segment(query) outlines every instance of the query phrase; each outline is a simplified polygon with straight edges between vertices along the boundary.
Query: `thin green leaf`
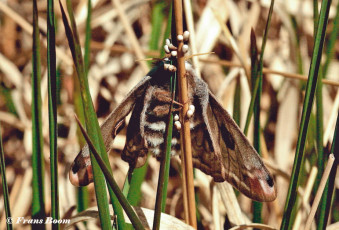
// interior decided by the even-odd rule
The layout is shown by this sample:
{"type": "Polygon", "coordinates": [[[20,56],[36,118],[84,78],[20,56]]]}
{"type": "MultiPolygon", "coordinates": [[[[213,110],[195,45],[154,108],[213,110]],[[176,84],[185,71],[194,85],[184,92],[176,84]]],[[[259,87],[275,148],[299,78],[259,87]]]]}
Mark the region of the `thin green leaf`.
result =
{"type": "MultiPolygon", "coordinates": [[[[37,4],[36,0],[33,0],[33,42],[32,75],[32,141],[33,139],[32,148],[32,167],[33,171],[32,188],[33,195],[32,202],[32,219],[45,219],[46,216],[45,211],[44,184],[44,170],[43,147],[42,122],[41,105],[41,74],[40,67],[41,69],[40,58],[40,44],[38,22],[38,17],[37,4]]],[[[45,229],[45,224],[39,224],[37,225],[32,225],[32,229],[45,229]]]]}
{"type": "Polygon", "coordinates": [[[173,108],[173,102],[175,98],[176,72],[171,78],[172,103],[171,103],[168,116],[168,122],[166,128],[166,134],[165,144],[166,148],[165,151],[165,156],[163,156],[160,162],[160,167],[156,199],[154,216],[153,223],[153,229],[156,230],[160,229],[161,212],[164,212],[167,196],[167,189],[169,173],[170,163],[171,148],[173,125],[173,116],[172,112],[173,108]]]}
{"type": "MultiPolygon", "coordinates": [[[[73,102],[75,111],[81,123],[85,123],[82,101],[81,97],[79,80],[76,76],[74,79],[74,97],[73,95],[74,100],[73,102]]],[[[82,187],[77,188],[77,209],[78,213],[87,209],[88,207],[89,197],[87,187],[84,186],[82,187]]],[[[86,143],[82,135],[79,127],[77,130],[77,135],[80,146],[84,146],[86,143]]]]}
{"type": "MultiPolygon", "coordinates": [[[[297,64],[297,73],[302,74],[303,74],[303,67],[302,56],[300,48],[300,30],[299,30],[297,22],[295,17],[294,16],[291,18],[291,22],[294,33],[295,45],[296,60],[297,64]]],[[[302,85],[305,83],[301,82],[299,83],[302,85]]]]}
{"type": "Polygon", "coordinates": [[[141,194],[141,185],[145,178],[148,166],[148,159],[145,164],[142,167],[134,169],[132,175],[128,175],[129,181],[129,188],[127,194],[127,198],[130,204],[134,206],[137,206],[139,203],[142,197],[141,194]]]}
{"type": "Polygon", "coordinates": [[[85,44],[84,59],[84,65],[86,77],[88,74],[90,63],[90,49],[91,31],[91,17],[92,11],[91,0],[88,0],[87,7],[87,11],[86,28],[85,44]]]}
{"type": "Polygon", "coordinates": [[[104,162],[95,148],[93,143],[80,122],[76,116],[76,118],[77,122],[88,145],[91,151],[90,151],[92,156],[93,155],[97,161],[108,183],[114,192],[117,198],[124,209],[132,224],[135,229],[140,230],[144,229],[144,228],[140,220],[123,194],[120,189],[113,177],[110,171],[104,162]]]}
{"type": "Polygon", "coordinates": [[[3,98],[0,97],[1,102],[2,101],[6,103],[5,104],[7,111],[11,113],[17,117],[19,117],[18,116],[13,99],[11,92],[12,91],[3,84],[0,84],[0,95],[1,97],[2,94],[3,98]]]}
{"type": "MultiPolygon", "coordinates": [[[[257,94],[256,99],[254,105],[254,126],[253,143],[254,147],[260,156],[261,155],[260,140],[261,133],[260,122],[260,109],[262,89],[262,68],[261,70],[259,69],[259,76],[258,73],[258,68],[262,67],[262,65],[258,66],[259,62],[258,58],[258,54],[255,35],[253,30],[251,30],[251,71],[252,89],[253,89],[257,80],[259,79],[259,85],[257,94]]],[[[256,223],[261,223],[262,221],[261,213],[262,211],[262,203],[254,201],[253,202],[253,222],[256,223]]],[[[252,90],[252,94],[254,91],[252,90]]]]}
{"type": "MultiPolygon", "coordinates": [[[[168,13],[169,12],[167,16],[167,22],[166,29],[164,35],[162,44],[166,44],[166,39],[170,37],[171,33],[172,21],[172,13],[173,9],[172,8],[172,3],[169,8],[169,9],[168,13]]],[[[165,51],[163,47],[161,47],[160,52],[160,57],[164,57],[165,55],[165,51]]]]}
{"type": "MultiPolygon", "coordinates": [[[[85,71],[86,76],[88,75],[90,59],[90,49],[91,29],[90,25],[91,19],[91,1],[89,0],[88,3],[88,7],[86,25],[85,51],[84,55],[85,71]]],[[[76,83],[74,85],[75,88],[74,93],[74,103],[76,114],[78,114],[79,120],[84,123],[85,121],[82,102],[81,99],[81,95],[79,85],[79,81],[76,77],[75,79],[76,83]]],[[[88,208],[89,196],[87,188],[88,187],[81,187],[77,188],[77,211],[79,212],[83,211],[88,208]]],[[[80,145],[82,146],[85,144],[85,140],[81,134],[81,130],[79,128],[77,131],[80,145]]]]}
{"type": "Polygon", "coordinates": [[[323,67],[323,77],[326,78],[327,76],[328,69],[329,65],[332,60],[335,53],[334,49],[338,38],[339,26],[339,0],[337,3],[335,19],[334,17],[332,30],[330,36],[330,37],[326,45],[326,56],[325,61],[323,67]]]}
{"type": "MultiPolygon", "coordinates": [[[[55,36],[54,7],[54,0],[48,0],[47,5],[47,9],[48,13],[47,18],[47,51],[48,73],[48,96],[49,118],[49,125],[50,147],[50,156],[51,178],[51,217],[56,220],[60,220],[59,209],[58,180],[58,163],[57,140],[58,133],[57,126],[57,88],[56,59],[55,36]]],[[[52,223],[52,230],[59,230],[59,224],[57,223],[52,223]]]]}
{"type": "Polygon", "coordinates": [[[309,120],[312,108],[315,92],[318,76],[318,74],[321,57],[325,36],[328,18],[329,9],[331,4],[331,1],[324,0],[321,8],[318,27],[317,31],[309,74],[306,89],[304,102],[299,135],[297,143],[295,158],[292,171],[290,183],[285,206],[281,229],[290,229],[292,222],[291,217],[294,210],[295,205],[297,197],[297,192],[299,177],[301,169],[303,163],[305,143],[308,127],[309,120]]]}
{"type": "MultiPolygon", "coordinates": [[[[91,97],[89,91],[88,81],[85,73],[84,62],[83,62],[81,50],[76,28],[74,17],[71,7],[70,1],[67,1],[69,15],[73,30],[70,27],[64,10],[60,1],[59,2],[62,14],[63,22],[71,51],[79,80],[80,84],[82,101],[83,105],[83,109],[85,117],[87,130],[91,130],[90,134],[92,139],[96,147],[101,150],[101,155],[108,160],[108,158],[105,152],[105,148],[103,142],[96,115],[93,106],[91,97]]],[[[91,155],[92,168],[93,172],[95,190],[99,212],[101,227],[103,229],[112,229],[109,211],[105,180],[103,175],[98,164],[93,156],[91,155]]]]}
{"type": "MultiPolygon", "coordinates": [[[[134,169],[132,173],[130,168],[129,173],[129,174],[126,179],[124,186],[124,192],[128,192],[127,198],[131,205],[136,206],[140,202],[141,198],[141,185],[145,177],[147,170],[148,166],[147,161],[146,161],[145,165],[139,168],[135,169],[134,169]]],[[[165,44],[165,39],[170,36],[171,26],[171,17],[172,7],[170,7],[167,24],[163,41],[162,45],[163,44],[165,44]]],[[[150,42],[150,49],[156,49],[158,43],[154,42],[150,42]]],[[[156,42],[156,37],[160,38],[160,35],[157,33],[153,33],[158,35],[152,35],[152,39],[156,42]]],[[[163,57],[165,54],[164,49],[161,48],[161,53],[160,57],[163,57]]],[[[152,26],[152,31],[157,29],[160,30],[157,26],[159,24],[152,26]]],[[[159,12],[161,7],[165,7],[160,2],[159,5],[159,12]]]]}
{"type": "Polygon", "coordinates": [[[274,4],[274,0],[272,0],[271,3],[269,11],[266,25],[263,37],[262,45],[261,50],[260,57],[258,65],[259,77],[256,79],[254,87],[252,89],[252,96],[250,104],[247,115],[246,123],[245,125],[244,134],[247,135],[251,119],[254,109],[255,101],[257,97],[258,90],[260,85],[260,80],[262,77],[263,61],[263,57],[266,44],[268,35],[268,31],[270,24],[272,16],[274,4]]]}
{"type": "Polygon", "coordinates": [[[164,16],[163,12],[165,8],[166,4],[165,2],[161,1],[157,1],[154,6],[152,12],[152,30],[149,45],[150,50],[159,50],[159,43],[161,35],[163,24],[164,16]]]}
{"type": "Polygon", "coordinates": [[[236,83],[236,87],[234,96],[233,107],[233,118],[236,123],[240,126],[241,118],[241,105],[240,107],[241,99],[241,88],[240,77],[238,77],[236,83]]]}
{"type": "MultiPolygon", "coordinates": [[[[317,191],[323,174],[328,156],[324,156],[323,139],[323,109],[322,88],[323,84],[322,83],[322,68],[320,65],[319,70],[319,74],[317,83],[316,94],[316,147],[318,155],[317,158],[317,162],[318,172],[314,187],[314,191],[317,191]]],[[[314,16],[314,40],[316,35],[319,18],[318,7],[318,1],[314,0],[313,3],[314,10],[313,8],[314,13],[313,18],[314,16]]],[[[321,213],[322,211],[322,216],[324,215],[325,211],[320,209],[318,209],[321,213]]],[[[322,204],[326,204],[324,199],[322,199],[320,205],[322,204]]],[[[318,218],[318,222],[320,221],[318,218]]]]}
{"type": "MultiPolygon", "coordinates": [[[[5,162],[5,160],[3,148],[1,130],[1,124],[0,126],[0,172],[2,180],[3,195],[4,201],[4,205],[5,209],[6,219],[8,219],[12,218],[11,216],[11,212],[10,205],[8,189],[6,177],[5,162]]],[[[11,230],[13,229],[12,224],[6,222],[7,230],[11,230]]]]}

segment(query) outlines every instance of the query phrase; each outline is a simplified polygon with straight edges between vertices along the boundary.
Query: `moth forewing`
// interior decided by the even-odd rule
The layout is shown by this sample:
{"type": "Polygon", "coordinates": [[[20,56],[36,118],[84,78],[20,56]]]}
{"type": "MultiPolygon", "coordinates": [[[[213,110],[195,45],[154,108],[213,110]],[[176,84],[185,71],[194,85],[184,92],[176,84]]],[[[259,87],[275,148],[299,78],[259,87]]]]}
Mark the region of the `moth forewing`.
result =
{"type": "MultiPolygon", "coordinates": [[[[129,93],[118,106],[117,108],[113,110],[100,127],[107,153],[109,150],[109,148],[114,136],[116,135],[116,129],[119,125],[131,111],[133,109],[136,102],[136,99],[144,94],[146,86],[151,78],[150,76],[145,76],[129,93]]],[[[81,150],[78,154],[71,166],[71,169],[69,173],[69,178],[71,183],[76,186],[85,186],[92,182],[93,178],[90,158],[88,145],[86,144],[81,150]]]]}
{"type": "Polygon", "coordinates": [[[209,96],[209,104],[218,123],[219,127],[219,143],[220,147],[223,165],[224,170],[221,171],[224,172],[223,178],[228,181],[246,195],[255,200],[262,201],[273,201],[276,197],[276,190],[273,179],[271,175],[263,163],[259,155],[247,139],[238,126],[225,109],[224,110],[210,91],[209,96]]]}
{"type": "Polygon", "coordinates": [[[197,111],[201,112],[202,122],[199,126],[195,126],[191,133],[192,138],[193,162],[195,167],[210,175],[218,182],[227,181],[243,193],[253,199],[260,201],[273,201],[276,197],[276,191],[272,177],[262,162],[260,157],[235,122],[210,91],[206,83],[197,77],[194,70],[190,65],[186,65],[190,85],[195,88],[195,93],[194,97],[198,99],[197,111]]]}

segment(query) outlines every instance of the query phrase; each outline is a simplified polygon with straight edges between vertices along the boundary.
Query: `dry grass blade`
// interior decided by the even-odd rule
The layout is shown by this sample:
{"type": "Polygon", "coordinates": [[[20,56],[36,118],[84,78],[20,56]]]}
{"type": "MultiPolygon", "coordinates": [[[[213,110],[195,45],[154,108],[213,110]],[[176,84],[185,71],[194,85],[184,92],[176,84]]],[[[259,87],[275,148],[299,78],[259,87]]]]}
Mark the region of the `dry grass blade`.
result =
{"type": "MultiPolygon", "coordinates": [[[[263,73],[266,74],[275,74],[280,75],[287,78],[303,80],[305,81],[308,80],[308,77],[304,75],[292,73],[283,72],[269,69],[267,68],[263,68],[263,73]]],[[[242,65],[234,63],[234,62],[224,60],[220,60],[218,61],[200,58],[199,60],[206,63],[216,63],[224,66],[231,67],[242,67],[242,65]]],[[[331,80],[323,79],[322,80],[323,84],[331,85],[334,86],[339,87],[339,82],[331,80]]]]}
{"type": "Polygon", "coordinates": [[[277,230],[277,228],[274,228],[270,226],[264,224],[252,223],[253,224],[249,224],[236,226],[228,230],[240,230],[244,229],[253,228],[267,230],[277,230]]]}
{"type": "MultiPolygon", "coordinates": [[[[192,11],[191,1],[189,0],[184,0],[183,2],[185,14],[188,30],[190,33],[190,44],[192,51],[193,55],[194,54],[198,53],[197,49],[196,40],[195,30],[194,25],[192,11]]],[[[192,57],[193,64],[196,70],[196,72],[199,78],[201,77],[201,72],[200,74],[201,69],[199,61],[197,57],[195,56],[192,57]]]]}
{"type": "MultiPolygon", "coordinates": [[[[33,32],[33,28],[31,24],[27,22],[24,18],[9,7],[2,2],[0,2],[0,10],[1,10],[6,14],[9,16],[20,26],[27,32],[28,32],[31,36],[33,32]]],[[[56,48],[56,53],[57,57],[70,66],[72,65],[72,61],[70,57],[64,53],[64,51],[57,47],[56,48]]],[[[47,48],[47,43],[46,39],[42,40],[44,41],[43,43],[47,48]]]]}
{"type": "MultiPolygon", "coordinates": [[[[312,169],[308,180],[306,186],[305,190],[302,197],[302,206],[305,208],[308,203],[307,203],[309,200],[316,177],[318,171],[316,167],[312,167],[312,169]]],[[[302,210],[299,209],[298,213],[297,213],[295,221],[293,226],[293,230],[297,230],[301,228],[300,227],[302,219],[302,210]]]]}
{"type": "MultiPolygon", "coordinates": [[[[143,60],[145,57],[140,46],[135,34],[124,12],[120,2],[119,0],[112,0],[112,2],[115,8],[117,9],[118,13],[119,16],[125,28],[127,34],[132,44],[132,46],[138,59],[143,60]]],[[[142,67],[144,72],[147,73],[149,69],[145,61],[141,61],[140,63],[142,67]]]]}
{"type": "Polygon", "coordinates": [[[231,33],[228,28],[227,28],[220,15],[216,10],[213,10],[213,12],[218,21],[223,32],[226,38],[229,42],[233,51],[239,60],[241,64],[242,68],[244,68],[246,75],[249,81],[250,76],[249,69],[249,68],[244,59],[241,55],[237,44],[231,33]]]}
{"type": "Polygon", "coordinates": [[[220,193],[221,198],[226,209],[226,212],[230,222],[234,225],[240,225],[246,223],[240,207],[235,194],[233,188],[228,182],[223,182],[225,183],[220,183],[216,184],[217,187],[220,193]]]}
{"type": "MultiPolygon", "coordinates": [[[[193,230],[194,228],[184,223],[180,220],[167,214],[163,213],[162,214],[161,230],[178,230],[182,229],[193,230]]],[[[74,226],[75,224],[93,219],[97,219],[99,214],[98,211],[97,207],[91,207],[80,213],[72,217],[70,222],[65,228],[66,230],[74,226]]],[[[145,226],[149,226],[149,228],[152,228],[153,221],[154,211],[146,208],[134,207],[134,209],[137,214],[141,220],[143,225],[145,226]]],[[[114,217],[114,212],[112,208],[110,208],[110,212],[112,220],[114,217]]],[[[125,218],[127,222],[127,223],[131,223],[126,214],[125,218]]]]}
{"type": "Polygon", "coordinates": [[[306,222],[304,230],[309,230],[311,226],[312,222],[314,218],[315,213],[317,209],[323,192],[329,175],[330,173],[335,159],[333,154],[330,154],[328,162],[323,175],[321,179],[321,181],[319,185],[318,190],[314,199],[310,214],[309,215],[306,222]]]}

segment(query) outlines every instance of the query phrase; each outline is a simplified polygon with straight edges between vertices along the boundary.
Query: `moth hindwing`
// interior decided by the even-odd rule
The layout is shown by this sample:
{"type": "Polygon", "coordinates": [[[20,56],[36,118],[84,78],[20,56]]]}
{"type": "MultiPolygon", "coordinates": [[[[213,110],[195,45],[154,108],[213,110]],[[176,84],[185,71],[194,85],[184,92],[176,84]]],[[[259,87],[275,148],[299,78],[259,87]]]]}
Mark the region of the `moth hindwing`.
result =
{"type": "MultiPolygon", "coordinates": [[[[190,63],[186,63],[189,105],[194,105],[194,113],[190,116],[193,165],[212,177],[217,182],[227,181],[250,198],[260,201],[273,201],[276,197],[276,191],[272,177],[257,153],[226,110],[221,106],[204,81],[198,78],[190,63]]],[[[156,156],[162,154],[166,124],[171,102],[170,83],[169,79],[172,73],[164,65],[167,61],[159,61],[147,76],[142,79],[131,91],[116,109],[112,112],[101,126],[102,133],[107,151],[121,123],[130,112],[132,112],[131,118],[127,128],[126,143],[122,153],[122,159],[134,166],[139,167],[143,165],[149,152],[156,156]]],[[[80,186],[89,184],[93,179],[89,155],[88,146],[85,145],[74,161],[69,175],[72,184],[80,186]]],[[[180,153],[180,131],[174,128],[173,133],[171,155],[180,153]]]]}

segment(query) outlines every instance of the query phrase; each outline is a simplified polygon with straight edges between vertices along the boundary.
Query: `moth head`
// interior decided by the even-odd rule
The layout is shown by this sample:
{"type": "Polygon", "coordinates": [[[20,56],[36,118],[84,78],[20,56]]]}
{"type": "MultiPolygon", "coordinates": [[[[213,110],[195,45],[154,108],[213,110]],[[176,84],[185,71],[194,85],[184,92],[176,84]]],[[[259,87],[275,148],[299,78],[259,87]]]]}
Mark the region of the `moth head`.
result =
{"type": "Polygon", "coordinates": [[[165,59],[155,59],[153,63],[153,67],[149,73],[147,74],[152,77],[152,81],[157,84],[161,85],[168,82],[171,76],[172,76],[176,69],[169,69],[168,66],[170,66],[170,60],[167,58],[163,58],[165,59]]]}

